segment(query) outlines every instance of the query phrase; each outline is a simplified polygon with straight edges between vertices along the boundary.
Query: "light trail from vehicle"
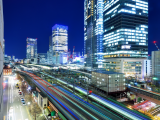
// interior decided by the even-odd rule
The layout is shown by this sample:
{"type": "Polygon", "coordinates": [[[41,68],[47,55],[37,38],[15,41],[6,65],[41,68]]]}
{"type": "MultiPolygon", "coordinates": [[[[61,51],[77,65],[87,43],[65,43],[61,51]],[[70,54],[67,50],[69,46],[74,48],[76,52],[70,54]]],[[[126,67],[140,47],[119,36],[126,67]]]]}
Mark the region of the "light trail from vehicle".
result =
{"type": "MultiPolygon", "coordinates": [[[[98,101],[104,105],[112,109],[125,116],[128,118],[135,120],[148,120],[148,118],[146,117],[144,117],[132,111],[117,104],[115,104],[115,103],[105,99],[93,93],[90,95],[89,96],[89,97],[97,101],[98,101]]],[[[85,94],[87,94],[87,90],[86,90],[80,87],[76,86],[75,85],[75,89],[85,94]]],[[[73,87],[74,86],[70,84],[57,78],[56,79],[60,82],[66,84],[68,84],[69,87],[73,87]]],[[[56,78],[52,76],[42,72],[39,73],[41,73],[48,76],[52,78],[56,78]]]]}
{"type": "Polygon", "coordinates": [[[50,84],[44,80],[31,73],[25,72],[24,70],[24,72],[32,77],[33,77],[35,83],[39,86],[41,86],[44,91],[51,95],[53,99],[54,99],[62,106],[73,115],[77,116],[73,113],[73,111],[69,110],[66,105],[68,104],[63,104],[64,100],[63,102],[60,101],[54,96],[56,94],[58,95],[56,96],[62,97],[71,102],[69,103],[72,103],[72,107],[74,106],[76,108],[77,112],[74,111],[75,113],[79,113],[78,117],[79,116],[83,116],[82,115],[88,119],[92,119],[96,120],[101,119],[107,119],[109,120],[109,118],[103,114],[94,109],[93,110],[93,105],[92,108],[90,104],[90,106],[86,105],[89,103],[85,102],[84,103],[76,100],[71,97],[58,89],[54,87],[49,88],[51,87],[49,87],[46,91],[47,85],[52,85],[50,84]],[[53,92],[54,94],[53,96],[53,92]]]}

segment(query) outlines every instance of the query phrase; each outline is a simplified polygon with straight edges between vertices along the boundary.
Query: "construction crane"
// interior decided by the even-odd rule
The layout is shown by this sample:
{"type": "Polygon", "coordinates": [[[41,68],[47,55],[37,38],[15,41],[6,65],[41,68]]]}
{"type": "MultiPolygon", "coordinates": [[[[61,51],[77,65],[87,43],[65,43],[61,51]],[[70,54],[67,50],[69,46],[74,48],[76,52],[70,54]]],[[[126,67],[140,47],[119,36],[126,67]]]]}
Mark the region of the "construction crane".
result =
{"type": "Polygon", "coordinates": [[[157,48],[158,50],[159,52],[160,50],[157,45],[155,40],[154,42],[153,40],[153,42],[157,48]]]}
{"type": "Polygon", "coordinates": [[[72,54],[69,53],[71,53],[69,48],[69,51],[67,55],[67,59],[68,63],[73,62],[74,56],[74,55],[75,46],[74,45],[73,50],[72,54]]]}

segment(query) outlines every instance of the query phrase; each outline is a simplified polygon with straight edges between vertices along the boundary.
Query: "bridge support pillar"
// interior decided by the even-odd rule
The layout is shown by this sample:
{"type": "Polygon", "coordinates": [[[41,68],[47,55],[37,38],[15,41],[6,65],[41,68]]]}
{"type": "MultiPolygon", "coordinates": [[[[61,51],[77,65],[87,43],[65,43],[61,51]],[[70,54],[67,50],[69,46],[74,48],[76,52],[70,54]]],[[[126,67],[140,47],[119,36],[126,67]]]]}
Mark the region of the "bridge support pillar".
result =
{"type": "Polygon", "coordinates": [[[135,101],[137,104],[138,100],[138,97],[136,95],[136,99],[135,101]]]}

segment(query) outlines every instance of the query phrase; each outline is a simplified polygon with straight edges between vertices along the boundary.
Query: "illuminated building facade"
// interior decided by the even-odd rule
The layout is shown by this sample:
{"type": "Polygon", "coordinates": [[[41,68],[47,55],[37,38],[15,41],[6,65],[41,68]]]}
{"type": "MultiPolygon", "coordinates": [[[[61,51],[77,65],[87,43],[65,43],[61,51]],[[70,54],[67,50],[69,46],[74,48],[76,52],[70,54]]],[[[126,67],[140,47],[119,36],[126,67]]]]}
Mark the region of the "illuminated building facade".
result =
{"type": "Polygon", "coordinates": [[[50,44],[52,45],[50,45],[53,51],[53,53],[59,52],[57,53],[63,52],[67,52],[68,50],[68,26],[65,26],[56,24],[56,26],[55,24],[52,28],[52,40],[50,44]]]}
{"type": "Polygon", "coordinates": [[[154,85],[157,85],[155,86],[160,87],[160,51],[152,51],[152,56],[151,54],[152,60],[152,69],[153,81],[154,85]]]}
{"type": "Polygon", "coordinates": [[[3,50],[4,46],[3,48],[4,36],[4,29],[3,14],[3,5],[2,0],[0,0],[0,116],[2,119],[3,115],[3,85],[2,87],[3,83],[3,68],[4,54],[4,48],[3,50]]]}
{"type": "Polygon", "coordinates": [[[96,70],[98,71],[93,71],[92,74],[92,82],[94,82],[99,88],[100,89],[107,92],[108,93],[115,93],[123,91],[127,90],[126,89],[125,75],[122,73],[120,73],[108,71],[96,70]],[[104,87],[101,87],[102,86],[104,87]]]}
{"type": "Polygon", "coordinates": [[[12,68],[9,67],[5,65],[3,69],[3,73],[4,77],[5,75],[9,76],[7,75],[12,75],[12,68]]]}
{"type": "Polygon", "coordinates": [[[27,40],[27,45],[26,58],[28,59],[32,59],[37,58],[37,39],[30,38],[27,38],[26,42],[27,40]]]}
{"type": "Polygon", "coordinates": [[[39,64],[47,64],[47,53],[38,53],[38,60],[37,60],[39,64]]]}
{"type": "Polygon", "coordinates": [[[103,43],[103,0],[85,0],[84,5],[84,52],[85,62],[84,62],[86,67],[97,68],[102,68],[102,61],[103,55],[102,57],[103,43]]]}
{"type": "Polygon", "coordinates": [[[115,58],[147,58],[148,56],[148,0],[107,0],[104,6],[104,39],[103,43],[104,47],[103,52],[105,53],[105,57],[108,58],[114,57],[115,58]]]}
{"type": "Polygon", "coordinates": [[[105,0],[104,5],[104,9],[103,16],[104,22],[103,51],[104,55],[103,53],[104,62],[103,67],[110,71],[118,71],[123,72],[129,75],[134,74],[134,75],[139,74],[143,78],[142,72],[144,72],[143,69],[142,65],[144,61],[148,56],[148,0],[105,0]],[[117,64],[120,63],[122,64],[117,64]]]}
{"type": "Polygon", "coordinates": [[[147,77],[151,75],[150,70],[151,68],[150,61],[149,61],[145,58],[113,58],[115,59],[111,58],[113,59],[105,59],[104,66],[104,68],[108,71],[112,71],[116,72],[125,73],[125,76],[128,77],[135,77],[137,79],[144,79],[144,77],[147,77]]]}

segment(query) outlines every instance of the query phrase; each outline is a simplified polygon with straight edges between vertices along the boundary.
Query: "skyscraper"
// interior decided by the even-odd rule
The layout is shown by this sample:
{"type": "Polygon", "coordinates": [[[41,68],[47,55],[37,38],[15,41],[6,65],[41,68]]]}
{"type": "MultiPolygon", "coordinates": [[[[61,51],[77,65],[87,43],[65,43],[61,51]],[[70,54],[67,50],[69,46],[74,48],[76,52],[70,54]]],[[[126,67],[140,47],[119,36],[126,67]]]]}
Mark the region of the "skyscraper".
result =
{"type": "Polygon", "coordinates": [[[49,51],[47,51],[47,58],[48,64],[53,64],[53,47],[52,36],[53,35],[49,36],[49,51]]]}
{"type": "Polygon", "coordinates": [[[103,45],[102,41],[103,43],[103,0],[85,0],[84,5],[84,49],[85,65],[86,67],[95,68],[101,68],[102,66],[102,60],[103,56],[102,55],[103,45]]]}
{"type": "Polygon", "coordinates": [[[3,14],[3,7],[2,0],[0,0],[0,118],[4,117],[3,116],[3,112],[2,114],[3,110],[3,85],[2,87],[3,83],[2,85],[3,81],[3,66],[4,54],[3,47],[4,33],[4,29],[3,14]]]}
{"type": "Polygon", "coordinates": [[[28,59],[32,59],[37,58],[37,39],[29,38],[27,38],[26,42],[27,40],[27,44],[26,48],[27,46],[26,51],[26,58],[28,59]]]}
{"type": "Polygon", "coordinates": [[[53,26],[52,29],[52,41],[50,43],[52,47],[53,52],[59,52],[57,53],[62,52],[67,52],[68,50],[68,26],[65,26],[57,24],[53,26]]]}
{"type": "Polygon", "coordinates": [[[124,72],[129,75],[134,74],[142,74],[143,70],[142,69],[143,60],[148,57],[148,0],[105,0],[104,3],[104,14],[103,12],[104,20],[104,35],[103,42],[104,68],[108,69],[110,72],[110,70],[118,72],[124,72]]]}

